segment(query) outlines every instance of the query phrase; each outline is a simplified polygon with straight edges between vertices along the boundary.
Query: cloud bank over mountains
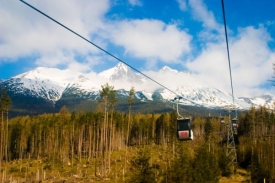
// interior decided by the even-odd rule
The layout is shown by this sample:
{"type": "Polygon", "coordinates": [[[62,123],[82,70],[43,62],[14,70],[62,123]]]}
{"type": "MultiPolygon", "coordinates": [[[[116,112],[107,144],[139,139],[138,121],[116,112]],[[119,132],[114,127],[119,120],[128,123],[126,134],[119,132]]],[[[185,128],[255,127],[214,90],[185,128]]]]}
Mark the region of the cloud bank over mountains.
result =
{"type": "MultiPolygon", "coordinates": [[[[27,2],[44,12],[111,53],[158,81],[170,87],[184,78],[179,74],[175,77],[164,73],[160,75],[156,74],[162,65],[169,65],[178,70],[184,69],[189,72],[196,74],[199,81],[228,92],[231,92],[225,40],[220,3],[216,1],[218,9],[210,9],[212,6],[201,0],[174,0],[166,9],[173,5],[174,11],[178,11],[182,17],[172,17],[173,12],[169,12],[172,18],[164,20],[165,7],[160,11],[159,18],[155,15],[150,15],[145,2],[140,0],[130,0],[126,2],[104,0],[100,1],[94,0],[87,2],[83,0],[77,1],[42,1],[28,0],[27,2]],[[128,9],[127,16],[119,11],[123,4],[128,9]],[[140,11],[139,15],[130,13],[136,11],[140,11]],[[190,21],[195,23],[188,27],[190,21]]],[[[67,68],[73,70],[92,74],[104,70],[112,65],[116,65],[117,61],[111,58],[99,50],[28,7],[19,1],[15,0],[6,1],[1,0],[0,16],[5,18],[0,21],[1,32],[0,39],[0,67],[7,63],[11,64],[17,62],[22,64],[22,69],[26,71],[38,66],[49,67],[67,68]]],[[[268,82],[272,75],[272,64],[275,60],[275,49],[269,45],[274,42],[274,34],[268,31],[268,27],[275,25],[271,23],[260,22],[257,24],[245,26],[240,25],[235,28],[228,26],[229,42],[234,91],[236,96],[270,93],[274,93],[268,82]]],[[[192,84],[194,79],[190,76],[185,82],[192,84]]]]}

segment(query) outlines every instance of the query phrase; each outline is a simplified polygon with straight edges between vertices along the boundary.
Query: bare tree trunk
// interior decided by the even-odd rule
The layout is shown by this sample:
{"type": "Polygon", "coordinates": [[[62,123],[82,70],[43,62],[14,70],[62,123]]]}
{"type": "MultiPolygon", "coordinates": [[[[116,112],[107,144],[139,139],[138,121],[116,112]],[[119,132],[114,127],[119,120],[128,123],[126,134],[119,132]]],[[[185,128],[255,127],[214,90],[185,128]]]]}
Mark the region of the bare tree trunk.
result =
{"type": "Polygon", "coordinates": [[[111,140],[112,144],[111,147],[111,151],[113,151],[115,147],[117,149],[118,144],[117,146],[117,139],[115,142],[115,132],[116,130],[115,125],[112,121],[112,142],[111,140]]]}
{"type": "Polygon", "coordinates": [[[92,155],[92,130],[93,130],[91,125],[89,125],[89,151],[88,156],[88,160],[89,162],[92,155]]]}
{"type": "Polygon", "coordinates": [[[82,150],[83,136],[83,127],[81,127],[79,128],[79,132],[78,147],[78,154],[79,160],[81,163],[82,155],[82,150]]]}
{"type": "Polygon", "coordinates": [[[42,139],[42,135],[41,124],[39,124],[39,130],[38,137],[39,141],[38,144],[39,142],[38,147],[38,159],[39,159],[41,155],[41,151],[42,145],[41,147],[42,139]]]}
{"type": "Polygon", "coordinates": [[[104,177],[105,168],[104,167],[104,152],[105,148],[104,150],[105,146],[104,148],[105,138],[104,140],[105,134],[105,119],[104,119],[101,132],[101,158],[102,156],[101,161],[101,176],[104,177]]]}
{"type": "Polygon", "coordinates": [[[110,175],[111,169],[111,159],[112,145],[113,140],[112,142],[112,136],[113,122],[113,109],[111,112],[110,126],[109,137],[109,147],[108,162],[108,171],[110,175]]]}
{"type": "Polygon", "coordinates": [[[87,131],[88,133],[87,129],[86,131],[87,125],[84,125],[83,128],[83,139],[84,143],[83,143],[82,147],[84,151],[83,157],[85,161],[86,160],[88,156],[87,152],[88,152],[87,148],[88,150],[89,146],[87,146],[87,140],[88,142],[87,137],[87,131]]]}
{"type": "Polygon", "coordinates": [[[142,140],[142,129],[141,129],[139,121],[138,122],[138,127],[139,125],[138,132],[138,143],[140,147],[142,140]]]}
{"type": "Polygon", "coordinates": [[[147,145],[149,145],[149,131],[148,129],[146,133],[147,139],[147,145]]]}
{"type": "Polygon", "coordinates": [[[93,153],[92,153],[94,161],[94,170],[95,168],[94,173],[95,177],[96,175],[96,170],[97,172],[96,167],[96,153],[98,141],[96,140],[96,136],[97,134],[98,136],[98,132],[96,135],[96,128],[95,122],[97,121],[94,121],[93,130],[94,134],[93,132],[93,153]]]}
{"type": "Polygon", "coordinates": [[[152,132],[151,136],[152,134],[153,143],[155,143],[155,127],[154,116],[152,116],[152,122],[151,120],[152,126],[152,131],[151,134],[152,132]]]}
{"type": "Polygon", "coordinates": [[[6,136],[5,141],[6,139],[5,148],[5,177],[4,181],[6,181],[7,166],[8,160],[8,110],[6,113],[6,134],[5,132],[6,136]]]}
{"type": "Polygon", "coordinates": [[[101,145],[102,141],[101,143],[102,135],[102,131],[100,130],[102,125],[98,125],[97,130],[97,146],[96,153],[97,151],[97,156],[98,158],[101,149],[101,145]],[[98,137],[100,134],[100,138],[98,137]]]}
{"type": "MultiPolygon", "coordinates": [[[[105,139],[104,146],[104,150],[106,153],[107,158],[108,158],[108,154],[109,152],[108,153],[109,148],[108,145],[109,145],[108,141],[109,137],[108,139],[109,133],[109,122],[108,115],[108,111],[106,111],[106,118],[105,133],[105,139]]],[[[104,165],[105,171],[106,173],[106,168],[108,161],[107,163],[104,159],[104,165]]]]}
{"type": "MultiPolygon", "coordinates": [[[[124,124],[122,124],[122,130],[120,131],[122,131],[120,144],[120,148],[121,148],[124,141],[124,124]]],[[[123,123],[124,123],[124,122],[123,121],[123,123]]]]}
{"type": "Polygon", "coordinates": [[[129,142],[129,137],[130,123],[130,117],[131,105],[129,108],[128,121],[127,130],[126,139],[125,154],[124,170],[124,173],[128,172],[127,171],[127,149],[129,142]]]}
{"type": "Polygon", "coordinates": [[[74,120],[73,122],[71,136],[71,164],[73,167],[73,163],[74,151],[74,120]]]}
{"type": "Polygon", "coordinates": [[[8,112],[6,112],[6,129],[4,135],[5,133],[5,158],[7,164],[8,158],[8,112]]]}
{"type": "MultiPolygon", "coordinates": [[[[3,129],[4,115],[3,111],[1,111],[1,119],[2,117],[1,124],[1,134],[0,139],[1,137],[0,142],[0,176],[1,174],[2,162],[3,156],[2,151],[3,153],[3,145],[2,147],[3,143],[3,132],[4,130],[3,129]]],[[[2,178],[0,178],[1,183],[2,182],[2,178]]]]}
{"type": "Polygon", "coordinates": [[[174,161],[175,156],[175,140],[173,140],[172,148],[173,152],[172,154],[174,155],[172,156],[174,161]]]}

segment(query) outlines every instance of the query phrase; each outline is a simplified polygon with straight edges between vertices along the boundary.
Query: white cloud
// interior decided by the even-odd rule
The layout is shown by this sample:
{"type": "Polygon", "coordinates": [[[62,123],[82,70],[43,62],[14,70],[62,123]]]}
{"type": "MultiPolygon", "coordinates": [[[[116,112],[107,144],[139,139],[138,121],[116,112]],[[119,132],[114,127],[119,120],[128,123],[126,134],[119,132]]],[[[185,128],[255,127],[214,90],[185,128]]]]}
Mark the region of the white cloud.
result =
{"type": "MultiPolygon", "coordinates": [[[[155,80],[156,81],[173,91],[174,91],[180,86],[194,86],[192,87],[201,86],[206,86],[199,80],[198,80],[197,76],[193,75],[189,73],[181,72],[176,73],[170,72],[166,73],[160,72],[148,71],[144,73],[149,76],[155,80]]],[[[163,88],[158,85],[159,84],[154,83],[151,81],[149,81],[149,82],[145,84],[148,91],[153,91],[158,88],[163,88]]]]}
{"type": "Polygon", "coordinates": [[[200,32],[199,37],[205,41],[205,40],[210,41],[216,41],[221,39],[221,34],[223,37],[224,33],[223,25],[219,24],[216,20],[214,15],[213,12],[209,11],[208,10],[206,6],[202,1],[203,0],[189,0],[189,4],[191,8],[193,16],[196,20],[202,22],[202,25],[204,29],[200,32]]]}
{"type": "Polygon", "coordinates": [[[274,25],[275,23],[275,21],[268,21],[265,23],[269,26],[274,25]]]}
{"type": "Polygon", "coordinates": [[[86,63],[72,62],[69,63],[67,68],[72,70],[76,70],[82,72],[90,71],[89,70],[89,65],[86,63]]]}
{"type": "MultiPolygon", "coordinates": [[[[192,49],[191,41],[196,36],[200,39],[203,48],[200,54],[195,58],[188,61],[185,65],[191,72],[195,72],[202,83],[211,85],[224,90],[230,92],[229,72],[223,26],[217,22],[213,13],[207,9],[202,0],[189,0],[188,5],[195,20],[201,22],[203,28],[198,35],[190,36],[190,33],[173,23],[168,24],[160,20],[152,19],[133,19],[115,20],[107,19],[106,13],[110,10],[109,0],[92,0],[88,3],[84,0],[79,1],[53,0],[43,1],[27,0],[31,4],[80,34],[98,44],[103,48],[112,47],[123,47],[126,56],[145,60],[145,68],[156,69],[159,62],[167,63],[183,63],[190,54],[192,49]]],[[[16,60],[21,57],[36,56],[36,65],[50,67],[63,66],[83,72],[88,72],[96,65],[100,64],[109,58],[102,57],[102,52],[86,42],[17,0],[1,0],[0,13],[0,25],[1,29],[0,40],[0,64],[7,58],[16,60]],[[85,59],[81,62],[75,58],[79,55],[85,59]]],[[[269,47],[270,35],[264,27],[245,27],[239,29],[236,37],[229,37],[232,72],[234,89],[237,96],[249,95],[262,92],[258,87],[272,77],[272,64],[275,60],[275,54],[269,47]]],[[[173,88],[173,82],[182,82],[180,77],[149,73],[157,80],[168,86],[173,88]]],[[[187,0],[177,0],[181,10],[187,11],[187,0]]],[[[142,6],[142,2],[138,0],[128,0],[132,6],[142,6]]],[[[272,26],[275,21],[265,22],[265,26],[272,26]]]]}
{"type": "MultiPolygon", "coordinates": [[[[0,16],[5,17],[5,21],[0,22],[1,31],[0,40],[0,58],[8,58],[15,59],[19,57],[23,57],[35,55],[41,58],[36,62],[44,65],[50,65],[54,66],[60,63],[55,59],[46,59],[52,55],[82,54],[97,53],[100,51],[75,35],[68,31],[19,1],[12,0],[10,1],[1,1],[0,16]],[[58,54],[54,52],[63,52],[58,54]]],[[[44,1],[30,1],[27,2],[39,9],[52,17],[85,37],[89,38],[89,36],[95,34],[102,26],[103,16],[109,8],[108,1],[102,1],[99,3],[95,0],[87,2],[85,1],[44,1]]],[[[98,39],[94,41],[100,42],[102,40],[98,39]]]]}
{"type": "Polygon", "coordinates": [[[128,0],[131,5],[134,6],[142,6],[142,2],[139,0],[128,0]]]}
{"type": "Polygon", "coordinates": [[[156,59],[163,62],[169,63],[174,62],[178,62],[180,57],[184,55],[189,53],[190,47],[191,36],[184,31],[178,29],[176,25],[168,25],[161,21],[155,20],[144,19],[142,20],[130,20],[115,22],[112,27],[109,28],[112,41],[116,44],[124,47],[125,53],[137,58],[149,59],[156,59]]]}
{"type": "Polygon", "coordinates": [[[178,2],[180,10],[185,11],[187,9],[186,0],[175,0],[178,2]]]}
{"type": "MultiPolygon", "coordinates": [[[[231,66],[233,85],[235,96],[242,96],[258,94],[260,85],[267,82],[267,80],[271,78],[272,72],[272,62],[274,62],[275,54],[268,47],[269,36],[265,29],[261,27],[259,28],[247,27],[239,30],[239,35],[235,38],[231,38],[230,40],[234,39],[229,46],[230,50],[231,66]]],[[[229,65],[227,59],[227,54],[225,44],[224,42],[220,43],[208,44],[202,53],[198,57],[191,61],[187,62],[186,66],[191,71],[198,73],[201,80],[210,84],[211,85],[228,92],[231,93],[229,75],[229,65]]],[[[262,89],[260,93],[263,93],[262,89]]]]}
{"type": "MultiPolygon", "coordinates": [[[[253,96],[264,93],[266,89],[261,89],[260,86],[267,82],[271,78],[272,72],[272,62],[274,62],[275,53],[270,50],[267,43],[271,40],[270,36],[264,27],[260,26],[259,28],[249,27],[239,28],[238,32],[235,37],[229,37],[229,42],[232,75],[234,92],[234,96],[253,96]]],[[[187,62],[186,65],[187,69],[198,74],[199,80],[203,82],[225,91],[231,93],[229,66],[227,59],[226,45],[223,25],[218,23],[215,18],[213,12],[207,10],[207,8],[201,0],[189,0],[189,4],[192,10],[195,19],[202,22],[203,29],[198,36],[202,39],[203,48],[202,52],[195,58],[187,62]]],[[[229,28],[228,30],[229,34],[231,31],[229,28]]]]}
{"type": "Polygon", "coordinates": [[[74,60],[74,55],[72,53],[64,54],[64,52],[57,50],[58,51],[47,52],[44,54],[40,55],[40,57],[35,61],[36,65],[46,67],[52,67],[61,66],[59,65],[65,66],[74,60]]]}
{"type": "Polygon", "coordinates": [[[128,89],[126,88],[130,89],[132,85],[133,86],[134,86],[136,91],[142,91],[153,92],[157,90],[158,89],[162,89],[167,88],[171,91],[176,92],[179,86],[190,86],[195,87],[208,86],[199,81],[196,75],[193,75],[189,73],[183,72],[174,73],[172,72],[147,71],[143,71],[144,74],[154,80],[147,79],[146,77],[146,82],[137,84],[135,81],[129,80],[127,78],[120,80],[117,82],[107,81],[112,84],[111,85],[115,86],[116,89],[122,89],[120,88],[128,89]]]}
{"type": "Polygon", "coordinates": [[[218,30],[222,28],[221,25],[216,22],[215,17],[213,13],[213,12],[207,10],[207,8],[205,4],[203,4],[202,0],[189,0],[189,4],[191,7],[193,11],[193,14],[194,18],[198,20],[203,22],[203,26],[206,28],[214,30],[218,30]]]}
{"type": "MultiPolygon", "coordinates": [[[[181,56],[190,52],[190,42],[192,37],[184,31],[179,29],[176,24],[166,24],[161,21],[152,19],[130,20],[120,21],[106,20],[104,16],[109,9],[109,2],[106,0],[99,2],[95,0],[87,2],[85,1],[71,2],[63,1],[39,1],[30,0],[29,3],[38,9],[47,14],[71,29],[94,42],[104,49],[108,46],[109,42],[105,40],[111,40],[114,44],[124,47],[125,53],[131,56],[144,59],[148,61],[154,60],[154,63],[160,62],[178,62],[181,56]]],[[[19,1],[12,0],[10,1],[4,1],[3,6],[0,7],[0,16],[5,17],[5,21],[0,22],[1,29],[0,58],[7,58],[14,59],[35,55],[38,59],[35,64],[52,67],[71,63],[75,55],[87,55],[94,54],[96,56],[102,52],[62,27],[25,5],[19,1]]],[[[141,1],[131,1],[132,4],[138,5],[141,1]]],[[[150,63],[151,68],[155,66],[150,63]]]]}
{"type": "Polygon", "coordinates": [[[158,69],[157,64],[157,59],[155,58],[150,58],[152,59],[147,59],[147,63],[146,61],[145,66],[146,70],[154,70],[158,69]]]}

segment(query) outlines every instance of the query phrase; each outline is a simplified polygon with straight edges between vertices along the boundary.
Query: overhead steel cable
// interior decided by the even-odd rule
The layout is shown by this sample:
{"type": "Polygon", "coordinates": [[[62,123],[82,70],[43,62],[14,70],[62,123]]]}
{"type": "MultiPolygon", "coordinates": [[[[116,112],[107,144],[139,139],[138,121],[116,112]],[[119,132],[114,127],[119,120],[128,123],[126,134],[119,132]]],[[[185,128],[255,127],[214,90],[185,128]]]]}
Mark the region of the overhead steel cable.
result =
{"type": "MultiPolygon", "coordinates": [[[[112,57],[126,65],[130,68],[139,73],[150,80],[162,87],[166,89],[171,92],[177,96],[180,96],[180,95],[170,89],[162,84],[158,82],[152,78],[146,75],[140,71],[136,69],[122,60],[117,57],[99,46],[92,42],[86,38],[68,27],[51,17],[45,13],[36,8],[28,3],[22,0],[18,0],[20,1],[31,8],[48,18],[56,23],[82,39],[91,44],[100,50],[112,57]]],[[[183,98],[187,101],[194,103],[194,102],[181,96],[182,98],[183,98]]]]}
{"type": "MultiPolygon", "coordinates": [[[[234,120],[230,119],[230,112],[232,111],[229,111],[229,120],[231,120],[228,130],[227,141],[227,152],[226,154],[228,158],[230,157],[231,159],[228,165],[228,166],[232,164],[233,163],[234,172],[237,165],[237,155],[235,146],[234,133],[232,127],[233,129],[233,121],[234,120]]],[[[230,56],[228,42],[227,31],[225,13],[224,2],[225,1],[221,0],[222,4],[222,10],[223,14],[224,26],[226,40],[227,52],[229,68],[230,76],[231,87],[233,104],[233,109],[234,109],[236,113],[236,111],[234,103],[234,97],[233,86],[231,70],[230,56]]]]}
{"type": "Polygon", "coordinates": [[[225,33],[226,43],[227,49],[227,53],[229,68],[230,77],[231,87],[232,96],[233,106],[234,108],[234,101],[235,103],[234,95],[233,84],[232,79],[231,66],[230,55],[228,41],[227,31],[226,20],[225,13],[224,2],[225,1],[221,0],[222,2],[222,9],[223,15],[224,27],[225,33]]]}

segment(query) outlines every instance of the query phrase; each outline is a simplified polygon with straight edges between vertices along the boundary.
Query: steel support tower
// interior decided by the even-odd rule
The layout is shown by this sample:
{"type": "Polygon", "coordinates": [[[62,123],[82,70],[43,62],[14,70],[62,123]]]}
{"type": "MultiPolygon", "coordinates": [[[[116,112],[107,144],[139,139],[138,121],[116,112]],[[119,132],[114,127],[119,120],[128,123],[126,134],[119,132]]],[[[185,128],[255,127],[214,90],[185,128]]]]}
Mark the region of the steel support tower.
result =
{"type": "Polygon", "coordinates": [[[228,167],[229,166],[234,166],[232,167],[233,169],[234,174],[237,167],[237,156],[235,144],[234,135],[234,131],[232,122],[231,117],[231,110],[227,111],[229,112],[229,121],[227,125],[228,125],[227,143],[227,152],[226,154],[229,161],[228,167]]]}

